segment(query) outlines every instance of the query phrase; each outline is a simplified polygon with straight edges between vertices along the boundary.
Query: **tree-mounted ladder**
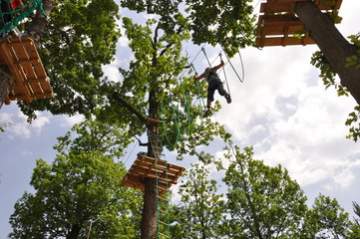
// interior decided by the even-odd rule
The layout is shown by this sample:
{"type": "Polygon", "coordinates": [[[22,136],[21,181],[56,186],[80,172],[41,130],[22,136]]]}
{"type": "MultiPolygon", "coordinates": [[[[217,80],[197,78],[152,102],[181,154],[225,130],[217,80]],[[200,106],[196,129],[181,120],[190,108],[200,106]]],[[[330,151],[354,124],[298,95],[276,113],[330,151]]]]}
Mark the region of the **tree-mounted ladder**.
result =
{"type": "MultiPolygon", "coordinates": [[[[261,3],[260,10],[260,14],[258,20],[258,24],[256,40],[256,46],[260,47],[277,46],[302,45],[315,44],[314,41],[306,30],[304,25],[294,13],[294,9],[296,2],[310,1],[312,0],[265,0],[261,3]]],[[[322,12],[331,13],[338,10],[342,4],[342,0],[314,0],[314,2],[322,12]]]]}
{"type": "Polygon", "coordinates": [[[184,168],[167,162],[163,160],[153,158],[146,155],[142,153],[140,153],[135,161],[122,181],[122,185],[128,187],[139,189],[144,192],[144,179],[158,179],[158,194],[161,195],[168,191],[172,185],[178,184],[177,183],[178,178],[182,176],[182,175],[185,170],[184,168]]]}
{"type": "Polygon", "coordinates": [[[8,104],[13,100],[19,100],[29,104],[34,100],[48,98],[52,96],[52,89],[50,85],[49,79],[43,65],[33,40],[29,37],[8,36],[7,38],[0,40],[0,64],[6,65],[11,74],[12,80],[11,88],[8,97],[7,96],[4,103],[8,104]]]}

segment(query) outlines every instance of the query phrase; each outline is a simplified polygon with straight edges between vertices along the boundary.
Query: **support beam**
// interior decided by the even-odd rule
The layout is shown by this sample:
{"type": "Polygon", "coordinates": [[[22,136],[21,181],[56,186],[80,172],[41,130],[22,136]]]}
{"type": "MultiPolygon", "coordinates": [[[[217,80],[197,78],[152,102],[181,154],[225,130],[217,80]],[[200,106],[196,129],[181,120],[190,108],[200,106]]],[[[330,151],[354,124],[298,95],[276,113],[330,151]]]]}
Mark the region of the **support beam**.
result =
{"type": "Polygon", "coordinates": [[[350,44],[338,30],[330,17],[320,11],[320,10],[312,1],[305,1],[295,3],[295,13],[304,24],[311,37],[319,47],[328,61],[334,72],[338,74],[341,80],[341,84],[347,88],[358,104],[360,104],[360,69],[346,67],[346,60],[351,56],[356,54],[357,49],[354,45],[350,44]]]}

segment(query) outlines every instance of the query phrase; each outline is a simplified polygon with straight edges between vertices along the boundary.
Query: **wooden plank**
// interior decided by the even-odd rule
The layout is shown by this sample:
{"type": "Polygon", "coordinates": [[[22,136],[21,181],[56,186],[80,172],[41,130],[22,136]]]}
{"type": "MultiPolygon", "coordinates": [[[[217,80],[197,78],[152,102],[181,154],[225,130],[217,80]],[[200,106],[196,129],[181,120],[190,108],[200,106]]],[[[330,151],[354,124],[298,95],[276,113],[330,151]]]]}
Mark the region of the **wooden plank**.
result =
{"type": "Polygon", "coordinates": [[[52,90],[45,70],[40,59],[40,57],[36,49],[36,47],[33,41],[26,41],[23,46],[26,50],[29,56],[29,61],[31,61],[32,65],[32,69],[37,77],[38,78],[38,82],[36,83],[39,87],[36,92],[43,94],[47,97],[52,96],[52,90]],[[31,60],[33,59],[38,59],[37,61],[31,60]]]}
{"type": "MultiPolygon", "coordinates": [[[[260,9],[260,13],[266,13],[264,14],[274,13],[278,13],[287,12],[292,13],[294,9],[295,5],[296,2],[307,1],[305,0],[268,0],[268,2],[265,2],[261,3],[260,9]]],[[[318,6],[321,11],[330,11],[335,9],[337,10],[341,7],[342,1],[343,0],[338,0],[332,4],[327,4],[323,2],[319,1],[314,2],[318,5],[318,6]]]]}
{"type": "Polygon", "coordinates": [[[28,79],[27,78],[27,72],[25,68],[21,65],[19,65],[15,64],[15,62],[19,61],[22,59],[27,60],[30,58],[26,50],[21,43],[13,44],[10,40],[8,41],[9,45],[10,51],[12,54],[14,62],[15,66],[22,76],[21,79],[29,90],[29,95],[32,100],[35,93],[36,87],[36,83],[29,83],[28,79]]]}
{"type": "Polygon", "coordinates": [[[14,77],[14,91],[24,92],[24,98],[20,99],[28,103],[32,102],[31,101],[30,94],[29,90],[26,85],[23,81],[22,76],[14,64],[14,60],[11,52],[10,51],[9,47],[7,42],[1,42],[0,45],[1,51],[4,57],[3,59],[4,59],[14,77]]]}
{"type": "Polygon", "coordinates": [[[294,37],[290,37],[286,38],[282,37],[274,37],[272,38],[257,38],[256,41],[256,46],[260,47],[275,46],[279,46],[298,45],[303,45],[316,44],[312,38],[308,37],[301,39],[294,37]]]}
{"type": "Polygon", "coordinates": [[[129,174],[136,175],[141,175],[145,177],[146,178],[158,178],[161,180],[162,180],[176,184],[178,177],[174,176],[167,175],[166,173],[159,173],[152,171],[149,172],[149,171],[143,168],[133,166],[129,171],[129,174]]]}
{"type": "MultiPolygon", "coordinates": [[[[182,172],[186,169],[180,166],[175,165],[167,163],[166,161],[157,159],[157,161],[156,159],[158,165],[161,165],[166,166],[170,165],[172,169],[173,168],[176,169],[182,172]]],[[[144,161],[149,162],[155,162],[155,159],[144,155],[143,154],[139,154],[141,155],[138,155],[138,157],[143,159],[144,161]]]]}
{"type": "Polygon", "coordinates": [[[293,24],[279,24],[265,25],[259,29],[258,36],[281,35],[287,35],[302,34],[306,33],[304,24],[303,24],[300,22],[297,23],[293,24]]]}
{"type": "Polygon", "coordinates": [[[134,166],[145,168],[155,169],[154,170],[154,171],[163,172],[167,172],[167,174],[176,176],[177,175],[180,173],[181,173],[181,171],[172,167],[173,166],[168,166],[166,167],[162,165],[157,165],[159,164],[146,162],[140,160],[136,160],[134,163],[134,166]]]}

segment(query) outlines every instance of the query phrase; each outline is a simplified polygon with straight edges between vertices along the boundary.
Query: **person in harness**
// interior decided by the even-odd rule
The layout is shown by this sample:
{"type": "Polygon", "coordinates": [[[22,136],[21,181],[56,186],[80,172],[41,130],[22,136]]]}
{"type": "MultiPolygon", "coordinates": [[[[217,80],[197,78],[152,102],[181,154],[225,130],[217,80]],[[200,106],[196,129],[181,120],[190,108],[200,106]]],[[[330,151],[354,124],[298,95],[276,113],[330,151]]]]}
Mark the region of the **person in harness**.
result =
{"type": "Polygon", "coordinates": [[[220,64],[211,68],[209,67],[200,75],[199,76],[195,76],[195,80],[199,80],[203,78],[205,78],[208,84],[207,93],[207,108],[206,115],[210,114],[211,108],[211,104],[214,100],[214,95],[216,90],[218,90],[219,94],[222,96],[224,96],[228,104],[232,103],[231,102],[231,97],[229,93],[225,91],[223,84],[221,80],[216,72],[218,70],[225,65],[222,59],[220,64]]]}

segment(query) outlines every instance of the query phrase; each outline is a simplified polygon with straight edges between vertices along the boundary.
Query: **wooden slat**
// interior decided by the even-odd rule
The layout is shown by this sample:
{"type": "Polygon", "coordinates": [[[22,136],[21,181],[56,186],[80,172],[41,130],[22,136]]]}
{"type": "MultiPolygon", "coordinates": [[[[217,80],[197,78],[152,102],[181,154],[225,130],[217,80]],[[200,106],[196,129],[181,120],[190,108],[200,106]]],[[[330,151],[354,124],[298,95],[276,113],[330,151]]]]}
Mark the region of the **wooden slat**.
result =
{"type": "Polygon", "coordinates": [[[167,163],[166,161],[152,158],[147,156],[143,154],[138,154],[138,157],[122,181],[122,185],[137,188],[144,191],[144,179],[149,178],[154,179],[158,179],[159,193],[163,193],[167,191],[173,184],[176,184],[178,179],[182,174],[185,169],[182,167],[167,163]]]}
{"type": "MultiPolygon", "coordinates": [[[[260,13],[276,13],[289,12],[289,13],[293,12],[294,7],[296,2],[305,1],[303,0],[269,0],[266,2],[261,3],[260,9],[260,13]]],[[[321,1],[317,1],[315,2],[318,6],[321,11],[330,11],[335,9],[337,10],[341,7],[342,1],[343,0],[338,0],[332,4],[327,4],[321,1]]]]}
{"type": "MultiPolygon", "coordinates": [[[[145,160],[143,161],[152,162],[153,159],[152,158],[147,156],[143,154],[139,155],[139,157],[143,159],[145,160]]],[[[185,170],[184,168],[176,165],[171,164],[171,168],[177,169],[177,170],[181,171],[181,172],[185,170]]],[[[161,165],[167,166],[169,164],[165,161],[163,160],[159,160],[158,158],[157,162],[160,166],[161,165]]]]}
{"type": "Polygon", "coordinates": [[[266,26],[262,27],[259,33],[259,36],[265,36],[282,35],[286,35],[303,34],[306,32],[305,29],[304,25],[300,22],[296,24],[292,24],[286,25],[282,24],[264,25],[266,26]]]}
{"type": "Polygon", "coordinates": [[[275,37],[271,38],[257,38],[256,41],[256,45],[260,47],[274,46],[278,46],[297,45],[303,45],[316,44],[312,38],[308,37],[301,39],[294,37],[282,38],[278,37],[275,37]]]}
{"type": "Polygon", "coordinates": [[[16,36],[12,36],[0,42],[1,47],[0,58],[0,62],[7,64],[13,76],[14,81],[13,94],[8,96],[9,100],[23,100],[28,103],[35,99],[42,99],[52,97],[52,89],[50,85],[49,80],[34,43],[30,37],[21,38],[16,36]]]}
{"type": "Polygon", "coordinates": [[[182,170],[177,169],[173,167],[166,166],[158,164],[155,162],[144,162],[144,160],[136,160],[134,163],[135,166],[146,168],[153,168],[154,170],[161,171],[166,171],[169,175],[173,175],[175,176],[182,172],[180,171],[182,170]]]}
{"type": "Polygon", "coordinates": [[[0,45],[1,50],[2,54],[4,60],[8,66],[11,72],[14,76],[14,88],[15,88],[20,92],[24,94],[24,98],[21,100],[23,100],[28,103],[32,102],[31,101],[30,95],[31,93],[23,81],[21,73],[19,72],[17,68],[14,64],[14,59],[10,50],[8,46],[7,42],[2,42],[0,45]]]}
{"type": "Polygon", "coordinates": [[[136,174],[141,175],[145,177],[152,178],[158,178],[165,181],[170,182],[173,184],[176,184],[178,177],[169,175],[164,172],[160,173],[152,171],[139,167],[134,167],[134,166],[130,169],[129,173],[132,174],[136,174]]]}

